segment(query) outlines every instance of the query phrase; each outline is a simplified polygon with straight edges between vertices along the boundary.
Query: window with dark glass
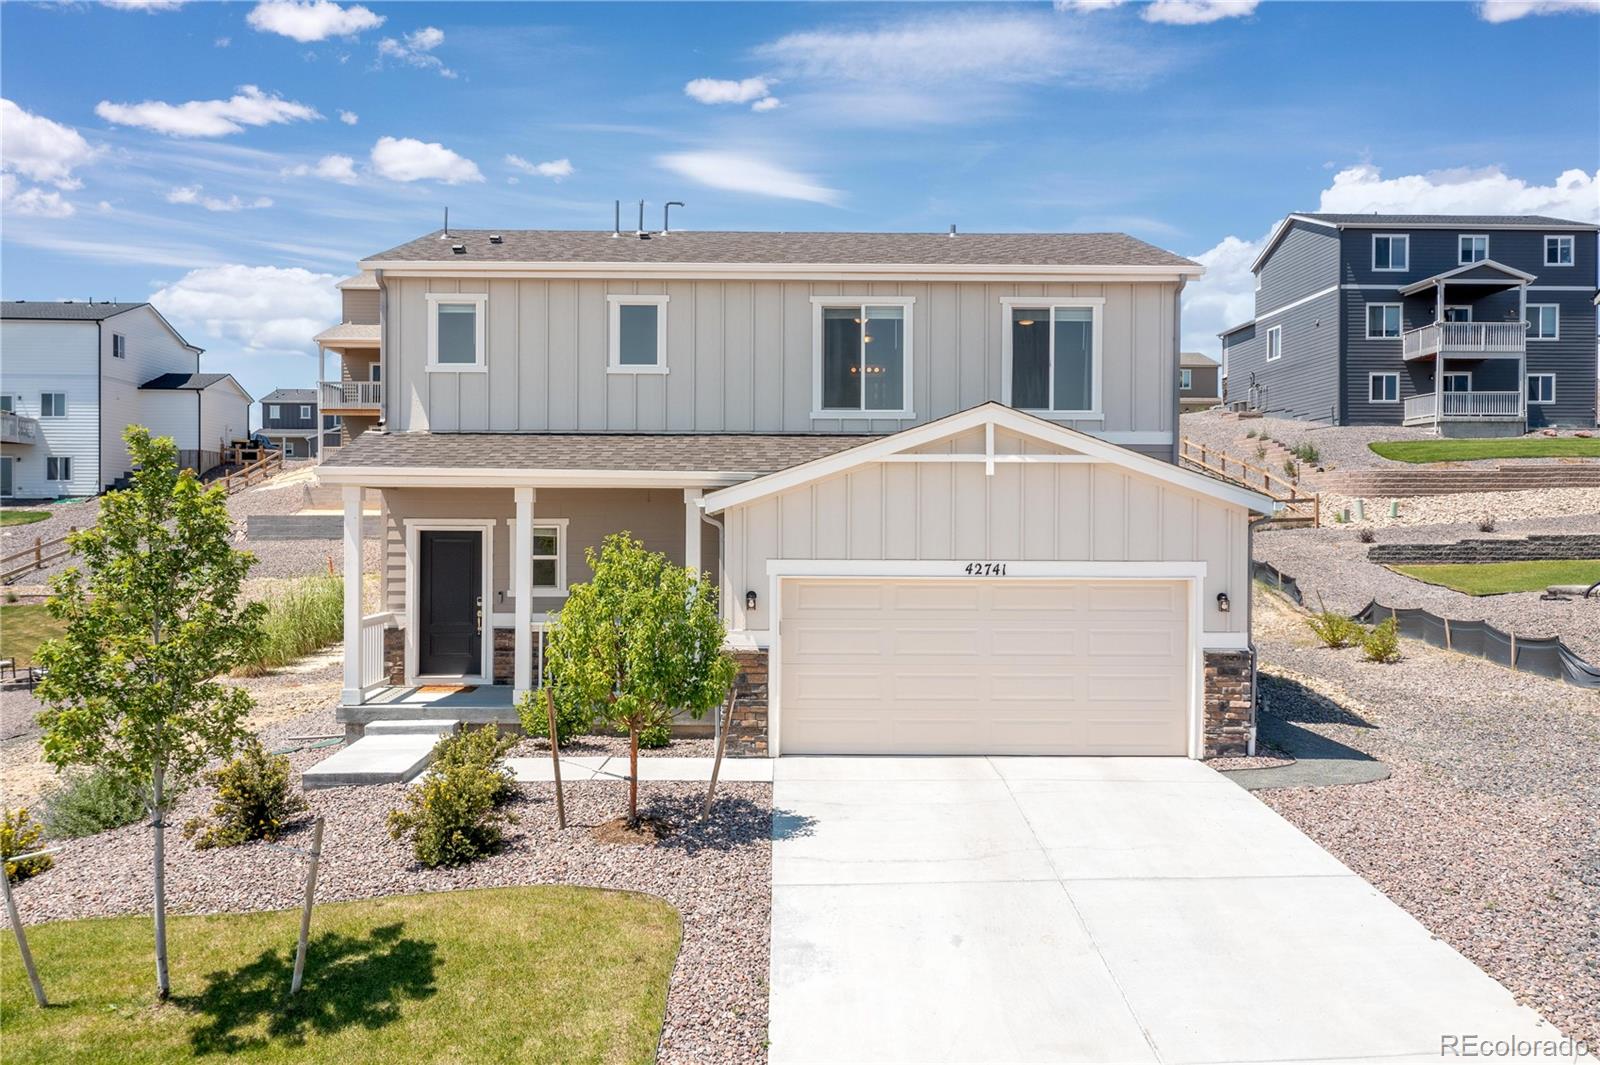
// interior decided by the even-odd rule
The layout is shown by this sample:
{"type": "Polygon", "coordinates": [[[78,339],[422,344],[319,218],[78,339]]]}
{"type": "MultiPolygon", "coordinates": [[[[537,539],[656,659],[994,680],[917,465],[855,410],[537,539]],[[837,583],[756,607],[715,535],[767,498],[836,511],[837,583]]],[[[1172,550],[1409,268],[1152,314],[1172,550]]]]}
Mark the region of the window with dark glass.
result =
{"type": "Polygon", "coordinates": [[[901,306],[867,306],[823,307],[821,316],[822,380],[822,408],[829,410],[896,411],[905,409],[906,308],[901,306]]]}
{"type": "Polygon", "coordinates": [[[1011,311],[1012,379],[1012,405],[1022,409],[1062,412],[1090,411],[1094,404],[1094,313],[1091,307],[1040,307],[1035,308],[1013,307],[1011,311]]]}

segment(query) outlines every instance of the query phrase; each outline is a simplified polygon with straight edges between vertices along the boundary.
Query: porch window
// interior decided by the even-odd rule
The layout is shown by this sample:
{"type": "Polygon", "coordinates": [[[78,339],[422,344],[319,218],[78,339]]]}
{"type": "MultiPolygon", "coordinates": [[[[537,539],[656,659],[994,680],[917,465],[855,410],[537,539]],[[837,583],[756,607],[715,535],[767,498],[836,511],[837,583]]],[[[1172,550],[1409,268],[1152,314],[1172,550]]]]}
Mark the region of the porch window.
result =
{"type": "Polygon", "coordinates": [[[1526,320],[1527,336],[1529,340],[1559,340],[1559,306],[1554,304],[1528,304],[1526,308],[1526,320]]]}
{"type": "Polygon", "coordinates": [[[1395,303],[1367,304],[1367,339],[1398,338],[1402,331],[1402,305],[1395,303]]]}
{"type": "Polygon", "coordinates": [[[65,418],[67,414],[66,392],[42,392],[40,396],[40,418],[65,418]]]}
{"type": "Polygon", "coordinates": [[[1457,371],[1442,373],[1442,391],[1449,393],[1467,393],[1472,391],[1472,374],[1468,372],[1457,371]]]}
{"type": "Polygon", "coordinates": [[[1575,235],[1549,235],[1544,238],[1544,266],[1572,266],[1575,261],[1575,235]]]}
{"type": "Polygon", "coordinates": [[[14,397],[10,394],[0,395],[0,411],[11,413],[15,411],[14,401],[14,397]]]}
{"type": "Polygon", "coordinates": [[[609,313],[609,346],[608,373],[667,373],[666,351],[665,312],[669,297],[664,295],[638,296],[608,295],[609,313]]]}
{"type": "Polygon", "coordinates": [[[429,308],[429,355],[427,369],[431,371],[452,372],[484,371],[484,325],[486,294],[428,293],[426,297],[429,308]]]}
{"type": "Polygon", "coordinates": [[[1488,247],[1489,239],[1487,235],[1463,235],[1458,236],[1458,262],[1463,265],[1479,262],[1488,258],[1488,247]]]}
{"type": "Polygon", "coordinates": [[[1376,271],[1404,271],[1409,269],[1409,236],[1402,234],[1377,234],[1373,236],[1372,251],[1372,268],[1376,271]]]}
{"type": "Polygon", "coordinates": [[[1444,321],[1448,323],[1470,323],[1472,319],[1472,308],[1468,305],[1447,305],[1444,309],[1444,321]]]}
{"type": "Polygon", "coordinates": [[[1369,377],[1369,401],[1373,403],[1395,403],[1399,401],[1399,375],[1395,373],[1371,373],[1369,377]]]}
{"type": "Polygon", "coordinates": [[[1265,361],[1274,361],[1280,358],[1282,354],[1282,326],[1274,326],[1268,330],[1266,340],[1266,350],[1265,361]]]}
{"type": "MultiPolygon", "coordinates": [[[[568,518],[544,518],[535,521],[532,527],[532,546],[530,555],[531,579],[534,593],[541,595],[563,595],[567,594],[566,555],[568,518]]],[[[516,545],[517,523],[514,519],[509,522],[512,546],[516,545]]]]}
{"type": "Polygon", "coordinates": [[[911,314],[912,298],[897,298],[843,301],[833,298],[813,298],[815,377],[813,417],[836,417],[842,414],[860,414],[902,418],[911,417],[911,314]]]}
{"type": "Polygon", "coordinates": [[[1101,304],[1064,302],[1027,306],[1011,305],[1009,343],[1011,403],[1015,407],[1058,415],[1099,415],[1099,321],[1101,304]]]}
{"type": "Polygon", "coordinates": [[[1527,400],[1530,405],[1537,405],[1553,404],[1556,398],[1556,375],[1551,373],[1540,373],[1527,375],[1527,400]]]}
{"type": "Polygon", "coordinates": [[[72,477],[72,460],[70,456],[49,456],[46,460],[46,479],[52,481],[70,481],[72,477]]]}

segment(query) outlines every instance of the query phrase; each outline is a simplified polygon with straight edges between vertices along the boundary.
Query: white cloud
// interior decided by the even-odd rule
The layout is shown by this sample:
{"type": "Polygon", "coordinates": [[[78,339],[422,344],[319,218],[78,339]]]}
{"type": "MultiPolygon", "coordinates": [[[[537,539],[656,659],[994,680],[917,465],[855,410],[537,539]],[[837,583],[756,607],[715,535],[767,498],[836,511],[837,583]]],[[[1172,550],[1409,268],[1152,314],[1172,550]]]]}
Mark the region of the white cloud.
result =
{"type": "Polygon", "coordinates": [[[678,175],[708,187],[756,195],[836,205],[841,197],[841,191],[818,184],[815,179],[756,157],[723,151],[700,151],[665,155],[658,158],[658,163],[678,175]]]}
{"type": "Polygon", "coordinates": [[[226,48],[230,47],[232,42],[231,37],[225,36],[219,36],[214,41],[214,46],[218,48],[226,48]]]}
{"type": "Polygon", "coordinates": [[[102,5],[113,9],[151,13],[157,13],[178,10],[184,5],[185,0],[101,0],[102,5]]]}
{"type": "Polygon", "coordinates": [[[378,53],[380,57],[393,59],[421,69],[435,69],[442,77],[457,78],[457,73],[444,65],[440,58],[431,53],[445,41],[444,32],[435,27],[430,26],[406,35],[402,39],[384,38],[378,42],[378,53]]]}
{"type": "Polygon", "coordinates": [[[1095,12],[1121,6],[1126,0],[1054,0],[1053,6],[1058,11],[1095,12]]]}
{"type": "Polygon", "coordinates": [[[1247,17],[1253,14],[1259,5],[1259,0],[1154,0],[1143,8],[1141,16],[1146,22],[1185,25],[1206,24],[1234,17],[1247,17]]]}
{"type": "Polygon", "coordinates": [[[751,110],[758,113],[764,113],[779,108],[782,104],[780,99],[774,96],[767,96],[752,103],[751,110]]]}
{"type": "Polygon", "coordinates": [[[347,184],[355,184],[358,180],[353,157],[340,154],[331,154],[322,157],[314,164],[300,164],[280,171],[285,176],[301,177],[310,176],[347,184]]]}
{"type": "Polygon", "coordinates": [[[504,160],[506,164],[531,175],[549,178],[559,181],[576,173],[569,159],[565,158],[537,163],[533,163],[515,154],[507,154],[504,160]]]}
{"type": "Polygon", "coordinates": [[[258,31],[283,35],[301,43],[319,42],[334,37],[349,37],[382,25],[387,19],[360,5],[343,7],[328,0],[262,0],[248,15],[247,20],[250,26],[258,31]]]}
{"type": "Polygon", "coordinates": [[[352,111],[342,109],[338,111],[338,118],[344,124],[354,126],[359,122],[359,115],[352,111]]]}
{"type": "Polygon", "coordinates": [[[72,173],[73,169],[89,162],[98,154],[78,132],[70,127],[27,111],[9,99],[0,98],[0,169],[18,174],[35,181],[45,182],[68,191],[81,187],[81,183],[72,173]]]}
{"type": "Polygon", "coordinates": [[[378,140],[370,153],[374,172],[381,177],[400,182],[431,180],[452,184],[483,181],[484,177],[476,164],[436,142],[425,142],[412,138],[396,138],[385,136],[378,140]]]}
{"type": "Polygon", "coordinates": [[[241,132],[246,127],[314,120],[323,117],[314,108],[282,97],[278,93],[266,94],[253,84],[240,87],[236,95],[226,100],[199,100],[176,104],[153,100],[132,104],[123,104],[101,101],[96,107],[96,114],[108,122],[147,129],[157,133],[181,137],[215,137],[241,132]]]}
{"type": "Polygon", "coordinates": [[[1600,13],[1600,0],[1483,0],[1478,6],[1479,18],[1492,23],[1502,23],[1530,16],[1555,15],[1579,13],[1600,13]]]}
{"type": "Polygon", "coordinates": [[[747,103],[760,100],[770,94],[771,82],[767,78],[753,77],[737,81],[706,78],[699,78],[689,81],[684,88],[685,94],[699,102],[710,105],[734,103],[747,103]]]}
{"type": "Polygon", "coordinates": [[[192,270],[178,281],[159,289],[149,299],[181,329],[204,333],[257,352],[301,352],[311,349],[311,336],[339,319],[340,309],[336,275],[318,273],[298,268],[228,264],[192,270]]]}
{"type": "Polygon", "coordinates": [[[271,207],[274,201],[265,196],[246,201],[235,194],[226,199],[204,195],[202,185],[197,185],[173,187],[166,197],[167,203],[199,206],[211,212],[230,212],[271,207]]]}
{"type": "MultiPolygon", "coordinates": [[[[1496,167],[1384,178],[1377,166],[1359,165],[1337,172],[1329,188],[1322,190],[1316,210],[1335,213],[1450,214],[1541,214],[1589,222],[1600,222],[1600,171],[1566,170],[1547,185],[1537,185],[1507,175],[1496,167]]],[[[1218,352],[1216,332],[1254,317],[1254,277],[1249,268],[1270,234],[1270,229],[1252,241],[1230,235],[1195,259],[1208,269],[1204,277],[1185,288],[1183,307],[1184,349],[1218,352]]]]}
{"type": "Polygon", "coordinates": [[[0,206],[5,212],[16,215],[50,218],[64,218],[75,214],[75,207],[63,198],[59,191],[51,191],[35,186],[23,189],[14,173],[0,173],[0,206]]]}

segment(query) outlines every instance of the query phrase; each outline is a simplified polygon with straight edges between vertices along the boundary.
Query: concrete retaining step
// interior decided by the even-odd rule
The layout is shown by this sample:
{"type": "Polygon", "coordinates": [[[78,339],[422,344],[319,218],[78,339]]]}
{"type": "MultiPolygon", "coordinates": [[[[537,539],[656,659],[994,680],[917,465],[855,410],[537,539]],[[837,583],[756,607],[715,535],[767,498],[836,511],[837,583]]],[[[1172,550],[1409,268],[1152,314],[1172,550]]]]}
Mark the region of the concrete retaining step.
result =
{"type": "Polygon", "coordinates": [[[1344,495],[1374,497],[1399,497],[1461,493],[1515,491],[1573,487],[1600,487],[1600,462],[1573,462],[1475,468],[1373,469],[1329,474],[1319,479],[1319,488],[1344,495]]]}
{"type": "Polygon", "coordinates": [[[454,719],[426,719],[375,721],[365,726],[364,736],[420,734],[432,735],[436,738],[458,731],[460,722],[454,719]]]}
{"type": "Polygon", "coordinates": [[[455,730],[456,722],[432,722],[447,726],[441,731],[371,733],[370,728],[365,736],[302,773],[302,788],[307,791],[338,787],[399,783],[410,781],[422,772],[432,760],[434,748],[440,736],[455,730]]]}

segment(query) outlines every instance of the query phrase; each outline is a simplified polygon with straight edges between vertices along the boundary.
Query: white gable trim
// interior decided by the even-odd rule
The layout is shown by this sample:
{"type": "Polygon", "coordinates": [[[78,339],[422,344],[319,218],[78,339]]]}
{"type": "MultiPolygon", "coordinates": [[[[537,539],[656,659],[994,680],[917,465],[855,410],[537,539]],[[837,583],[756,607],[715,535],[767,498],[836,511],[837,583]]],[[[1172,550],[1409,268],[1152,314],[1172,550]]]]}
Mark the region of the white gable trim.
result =
{"type": "MultiPolygon", "coordinates": [[[[708,494],[703,500],[707,513],[717,513],[860,467],[977,428],[984,428],[991,440],[993,428],[1001,428],[1079,452],[1088,460],[1113,465],[1266,515],[1277,511],[1277,504],[1265,495],[1220,481],[1126,449],[1080,432],[991,401],[958,413],[827,456],[708,494]]],[[[989,465],[1002,460],[990,453],[984,457],[989,465]]],[[[947,461],[963,461],[961,456],[948,456],[947,461]]]]}
{"type": "MultiPolygon", "coordinates": [[[[1488,268],[1499,271],[1507,275],[1506,283],[1510,283],[1514,278],[1526,283],[1535,280],[1537,275],[1513,268],[1489,258],[1470,263],[1464,264],[1404,287],[1399,290],[1403,295],[1412,295],[1442,282],[1447,283],[1456,276],[1477,269],[1488,268]]],[[[1471,279],[1491,283],[1502,283],[1497,280],[1487,279],[1471,279]]]]}

